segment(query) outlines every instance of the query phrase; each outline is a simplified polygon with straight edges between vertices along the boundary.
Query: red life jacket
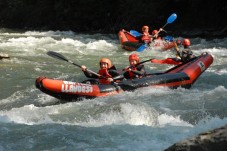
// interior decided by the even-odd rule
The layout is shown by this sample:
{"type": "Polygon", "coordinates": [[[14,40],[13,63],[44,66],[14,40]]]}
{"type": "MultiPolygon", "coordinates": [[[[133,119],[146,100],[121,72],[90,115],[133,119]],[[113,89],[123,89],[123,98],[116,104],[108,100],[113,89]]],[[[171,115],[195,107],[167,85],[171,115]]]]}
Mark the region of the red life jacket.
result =
{"type": "MultiPolygon", "coordinates": [[[[105,69],[101,69],[99,70],[99,74],[103,76],[104,77],[108,78],[112,78],[113,77],[109,74],[108,69],[104,68],[105,69]]],[[[99,78],[99,83],[104,84],[110,84],[110,83],[107,79],[100,77],[99,78]]]]}
{"type": "Polygon", "coordinates": [[[150,42],[151,38],[150,34],[146,32],[143,32],[143,36],[142,36],[141,40],[147,43],[150,42]]]}
{"type": "MultiPolygon", "coordinates": [[[[136,78],[138,75],[135,75],[132,71],[128,70],[129,75],[130,79],[136,78]]],[[[131,70],[137,70],[137,68],[135,67],[131,67],[131,70]]]]}

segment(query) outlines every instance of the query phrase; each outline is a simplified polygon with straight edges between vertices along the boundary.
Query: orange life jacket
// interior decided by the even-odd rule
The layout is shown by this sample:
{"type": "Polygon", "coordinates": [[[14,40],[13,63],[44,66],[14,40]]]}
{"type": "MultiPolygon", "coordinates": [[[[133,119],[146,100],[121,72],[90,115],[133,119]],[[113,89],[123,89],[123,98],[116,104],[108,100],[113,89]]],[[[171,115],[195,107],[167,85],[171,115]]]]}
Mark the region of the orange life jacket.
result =
{"type": "MultiPolygon", "coordinates": [[[[108,69],[104,68],[106,69],[100,69],[99,72],[100,75],[107,78],[111,78],[113,77],[109,74],[108,69]]],[[[107,79],[100,77],[99,78],[99,83],[104,84],[110,84],[110,83],[107,79]]]]}
{"type": "Polygon", "coordinates": [[[150,34],[146,32],[143,32],[143,36],[142,36],[141,40],[147,43],[150,42],[151,38],[150,34]]]}

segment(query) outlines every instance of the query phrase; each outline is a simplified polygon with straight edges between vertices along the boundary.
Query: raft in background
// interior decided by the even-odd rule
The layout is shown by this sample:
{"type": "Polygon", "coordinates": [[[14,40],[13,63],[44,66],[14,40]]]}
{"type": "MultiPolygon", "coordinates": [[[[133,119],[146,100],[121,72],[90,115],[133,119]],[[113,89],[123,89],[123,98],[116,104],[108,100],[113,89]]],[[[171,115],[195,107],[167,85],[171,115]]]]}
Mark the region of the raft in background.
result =
{"type": "MultiPolygon", "coordinates": [[[[122,48],[129,51],[137,51],[140,47],[144,45],[144,43],[139,42],[139,39],[137,38],[129,32],[123,29],[120,31],[119,31],[118,35],[120,42],[122,48]]],[[[173,48],[175,46],[175,42],[173,41],[159,40],[155,40],[150,43],[150,47],[159,48],[163,51],[173,48]]]]}
{"type": "Polygon", "coordinates": [[[89,99],[93,98],[106,96],[110,95],[117,94],[123,91],[132,91],[138,88],[147,87],[159,86],[163,86],[171,88],[183,87],[184,88],[190,88],[192,85],[198,78],[213,62],[213,58],[210,54],[206,53],[202,53],[201,55],[195,58],[188,62],[180,64],[166,71],[161,73],[157,73],[149,74],[145,77],[138,79],[126,80],[113,84],[96,84],[94,79],[89,80],[89,79],[83,82],[76,82],[66,81],[55,79],[50,79],[45,77],[41,77],[37,78],[35,84],[36,88],[49,95],[61,100],[67,101],[75,101],[80,100],[83,98],[89,98],[89,99]]]}

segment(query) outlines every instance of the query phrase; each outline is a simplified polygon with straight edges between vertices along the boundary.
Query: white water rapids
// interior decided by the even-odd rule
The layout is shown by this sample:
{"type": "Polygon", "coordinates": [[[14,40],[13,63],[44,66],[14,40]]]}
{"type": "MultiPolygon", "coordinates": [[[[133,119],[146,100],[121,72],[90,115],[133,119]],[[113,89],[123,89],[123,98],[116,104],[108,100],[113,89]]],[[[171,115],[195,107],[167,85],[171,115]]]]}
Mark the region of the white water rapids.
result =
{"type": "MultiPolygon", "coordinates": [[[[128,55],[132,53],[121,49],[117,35],[109,35],[97,34],[93,35],[85,34],[80,34],[69,31],[64,32],[58,31],[49,31],[45,32],[31,31],[11,31],[4,29],[0,29],[0,53],[7,53],[12,58],[0,60],[0,150],[69,150],[104,151],[108,150],[153,151],[161,151],[178,141],[205,131],[227,124],[227,79],[227,38],[209,40],[198,38],[191,39],[192,47],[196,55],[206,52],[210,53],[214,58],[214,62],[198,79],[190,89],[179,88],[174,90],[166,88],[145,88],[139,89],[133,92],[124,92],[117,95],[70,103],[40,107],[35,105],[45,103],[58,101],[58,100],[41,92],[35,88],[35,80],[40,76],[67,80],[72,81],[82,81],[86,78],[79,68],[63,61],[52,58],[46,54],[49,51],[55,51],[62,54],[67,58],[81,65],[85,65],[94,71],[98,71],[98,62],[101,57],[109,57],[118,69],[121,69],[128,65],[128,55]]],[[[174,57],[174,51],[163,52],[153,49],[139,53],[141,61],[151,58],[163,59],[169,57],[174,57]]],[[[145,65],[147,71],[151,73],[158,71],[164,71],[172,66],[147,63],[145,65]]]]}

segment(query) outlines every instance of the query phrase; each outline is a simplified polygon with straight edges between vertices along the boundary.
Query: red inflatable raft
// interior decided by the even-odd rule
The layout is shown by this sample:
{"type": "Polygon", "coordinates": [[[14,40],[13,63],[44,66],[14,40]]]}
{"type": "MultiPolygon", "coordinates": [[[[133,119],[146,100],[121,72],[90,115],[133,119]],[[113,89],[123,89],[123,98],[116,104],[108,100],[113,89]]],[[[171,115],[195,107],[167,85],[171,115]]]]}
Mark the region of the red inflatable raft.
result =
{"type": "Polygon", "coordinates": [[[139,79],[128,80],[124,80],[120,82],[106,85],[102,84],[93,83],[94,79],[92,80],[88,80],[82,83],[78,82],[64,81],[63,80],[51,79],[45,77],[41,77],[37,78],[35,84],[38,89],[47,94],[59,99],[69,101],[78,100],[82,98],[90,98],[101,97],[115,94],[119,93],[123,91],[131,91],[141,87],[158,86],[165,86],[171,88],[175,88],[179,87],[190,88],[191,86],[197,79],[213,62],[213,58],[210,54],[206,53],[202,53],[201,55],[193,59],[186,63],[182,63],[166,71],[161,73],[147,74],[147,76],[139,79]],[[92,82],[89,84],[86,82],[92,82]]]}
{"type": "MultiPolygon", "coordinates": [[[[124,30],[124,29],[120,31],[119,31],[118,35],[120,42],[122,48],[129,51],[136,51],[139,47],[143,45],[145,43],[140,43],[138,39],[129,32],[124,30]]],[[[164,51],[165,50],[167,50],[172,48],[176,45],[174,45],[174,41],[170,42],[171,41],[160,40],[157,40],[153,41],[150,45],[150,47],[160,47],[160,49],[164,51]]]]}

